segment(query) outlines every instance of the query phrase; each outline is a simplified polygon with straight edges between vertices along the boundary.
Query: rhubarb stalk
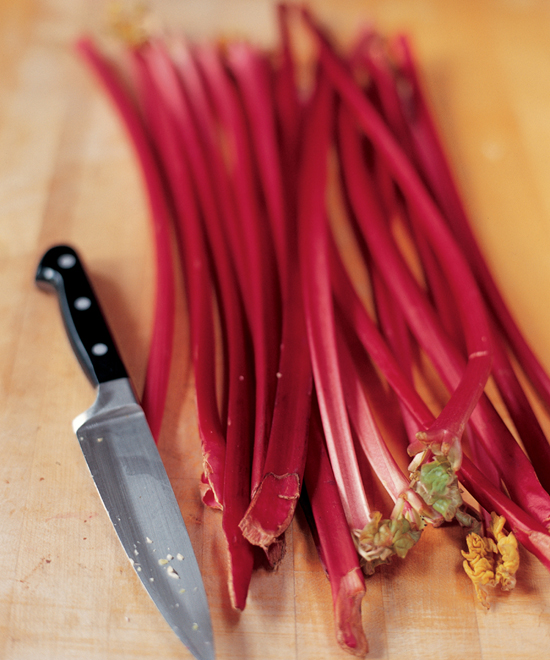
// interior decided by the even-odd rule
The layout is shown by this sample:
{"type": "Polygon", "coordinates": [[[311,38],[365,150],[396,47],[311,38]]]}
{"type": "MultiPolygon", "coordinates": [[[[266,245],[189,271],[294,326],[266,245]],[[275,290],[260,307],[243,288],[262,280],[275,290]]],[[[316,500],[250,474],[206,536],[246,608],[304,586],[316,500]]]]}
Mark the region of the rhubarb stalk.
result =
{"type": "Polygon", "coordinates": [[[400,67],[412,87],[410,104],[414,104],[411,115],[411,130],[421,165],[425,171],[430,173],[430,180],[440,183],[435,191],[444,208],[451,227],[464,252],[467,256],[490,306],[519,362],[547,406],[550,407],[550,378],[527,343],[522,333],[512,316],[497,286],[477,243],[456,187],[446,159],[420,83],[417,67],[409,43],[404,36],[397,41],[401,54],[400,67]]]}
{"type": "Polygon", "coordinates": [[[176,107],[181,112],[178,102],[179,91],[177,78],[168,58],[159,45],[147,45],[134,55],[140,86],[140,96],[144,101],[144,107],[150,128],[171,190],[176,211],[176,228],[187,294],[191,335],[191,350],[194,368],[198,423],[202,449],[204,474],[210,489],[202,495],[214,508],[222,508],[225,455],[225,432],[217,402],[216,371],[216,351],[214,321],[214,287],[205,237],[187,160],[184,156],[184,149],[178,134],[174,112],[176,107]]]}
{"type": "Polygon", "coordinates": [[[136,109],[117,74],[90,39],[81,39],[77,44],[77,49],[96,74],[102,83],[108,95],[117,109],[130,138],[139,161],[148,195],[154,234],[156,273],[156,288],[154,318],[142,403],[153,437],[158,440],[160,432],[168,388],[175,320],[175,287],[171,240],[171,226],[172,220],[165,191],[147,133],[136,109]]]}
{"type": "Polygon", "coordinates": [[[333,116],[333,99],[332,91],[325,78],[321,75],[311,106],[305,135],[300,184],[301,194],[299,212],[299,239],[302,283],[306,321],[314,379],[328,450],[346,517],[352,530],[362,530],[371,519],[370,507],[362,485],[360,472],[354,452],[353,443],[341,380],[337,351],[334,316],[328,263],[327,224],[325,201],[329,149],[333,116]]]}
{"type": "MultiPolygon", "coordinates": [[[[442,329],[438,319],[402,260],[388,231],[362,157],[357,132],[342,108],[339,122],[341,155],[345,181],[356,218],[370,246],[371,255],[377,266],[384,275],[386,283],[400,303],[408,322],[420,343],[432,360],[449,390],[455,392],[437,418],[435,429],[442,429],[445,436],[438,442],[430,445],[434,452],[449,456],[454,468],[460,465],[460,446],[455,442],[461,435],[469,419],[481,429],[480,433],[514,500],[529,509],[543,525],[548,525],[550,518],[550,498],[541,486],[528,459],[483,393],[485,380],[481,379],[473,383],[476,393],[474,398],[468,389],[471,377],[475,376],[475,361],[471,355],[468,364],[474,364],[473,371],[464,370],[461,356],[442,329]],[[479,401],[481,405],[476,408],[473,404],[479,401]]],[[[432,428],[418,435],[423,444],[432,436],[432,428]]],[[[478,356],[480,364],[487,356],[483,353],[478,356]]],[[[417,450],[423,451],[419,443],[417,450]]]]}
{"type": "Polygon", "coordinates": [[[243,304],[233,263],[223,234],[220,230],[219,217],[210,201],[218,199],[205,165],[205,156],[202,145],[196,138],[197,134],[192,117],[181,88],[174,87],[172,91],[179,90],[179,95],[172,97],[171,111],[180,148],[189,160],[189,169],[193,175],[209,249],[215,269],[215,281],[219,296],[224,352],[227,363],[227,413],[222,504],[222,525],[227,542],[229,566],[228,571],[230,595],[234,608],[244,610],[254,561],[253,547],[243,537],[238,525],[250,501],[251,426],[253,422],[250,402],[254,395],[252,366],[246,344],[249,336],[243,304]]]}
{"type": "Polygon", "coordinates": [[[361,614],[361,603],[365,593],[365,580],[360,567],[356,550],[351,537],[325,443],[322,424],[318,408],[314,406],[310,427],[308,457],[305,474],[305,487],[314,522],[314,531],[321,559],[329,578],[333,601],[334,616],[337,641],[345,650],[363,658],[367,653],[368,645],[362,625],[361,614]]]}
{"type": "Polygon", "coordinates": [[[252,470],[252,493],[256,490],[261,480],[271,425],[277,380],[281,325],[280,294],[274,250],[268,226],[261,216],[257,187],[244,111],[235,88],[226,70],[220,53],[213,49],[204,48],[197,52],[197,59],[220,126],[224,133],[229,147],[227,172],[233,188],[236,213],[233,218],[238,227],[232,228],[241,238],[241,244],[229,243],[233,250],[233,260],[244,265],[244,272],[240,284],[248,316],[254,352],[256,402],[255,413],[255,434],[252,470]]]}
{"type": "Polygon", "coordinates": [[[281,158],[277,144],[276,119],[266,61],[248,45],[240,44],[229,49],[229,62],[242,96],[250,127],[253,148],[259,172],[259,180],[272,230],[282,291],[282,331],[276,395],[271,428],[264,457],[255,447],[254,460],[258,462],[257,469],[261,476],[258,483],[253,480],[253,498],[241,525],[245,537],[255,544],[268,547],[285,531],[292,519],[301,490],[307,450],[307,437],[312,379],[301,292],[299,285],[299,269],[294,218],[290,218],[282,173],[281,158]]]}
{"type": "MultiPolygon", "coordinates": [[[[445,270],[464,321],[469,356],[468,365],[454,391],[453,396],[433,426],[421,436],[422,441],[434,444],[444,453],[455,452],[458,466],[460,453],[460,440],[464,426],[483,391],[490,372],[492,355],[488,325],[484,306],[476,284],[462,255],[455,245],[437,208],[429,196],[414,169],[385,125],[344,66],[330,47],[326,39],[308,13],[304,12],[308,25],[317,37],[320,47],[320,58],[326,75],[342,97],[346,105],[353,110],[353,116],[374,146],[383,156],[393,176],[422,219],[426,232],[438,242],[439,250],[446,253],[445,270]]],[[[366,193],[359,193],[356,202],[369,203],[365,198],[366,193]]],[[[344,138],[348,135],[344,126],[340,132],[344,138]]],[[[349,117],[340,121],[340,126],[350,121],[349,117]]],[[[353,171],[345,177],[353,178],[353,171]]],[[[414,311],[409,305],[409,313],[414,311]]],[[[350,131],[354,130],[351,122],[350,131]]]]}

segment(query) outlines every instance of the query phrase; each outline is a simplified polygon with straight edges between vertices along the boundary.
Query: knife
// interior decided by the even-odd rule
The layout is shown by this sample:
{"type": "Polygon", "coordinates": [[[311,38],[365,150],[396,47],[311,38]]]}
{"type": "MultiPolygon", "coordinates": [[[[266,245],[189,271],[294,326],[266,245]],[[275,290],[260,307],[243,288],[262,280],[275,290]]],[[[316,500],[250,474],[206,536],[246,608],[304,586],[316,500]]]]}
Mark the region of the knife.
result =
{"type": "Polygon", "coordinates": [[[209,607],[199,567],[177,501],[148,425],[90,283],[76,251],[67,245],[58,245],[48,250],[40,261],[35,278],[38,286],[57,293],[65,326],[74,351],[84,371],[98,391],[94,405],[73,420],[73,427],[95,484],[124,549],[136,573],[157,607],[176,634],[198,660],[214,660],[215,656],[209,607]]]}

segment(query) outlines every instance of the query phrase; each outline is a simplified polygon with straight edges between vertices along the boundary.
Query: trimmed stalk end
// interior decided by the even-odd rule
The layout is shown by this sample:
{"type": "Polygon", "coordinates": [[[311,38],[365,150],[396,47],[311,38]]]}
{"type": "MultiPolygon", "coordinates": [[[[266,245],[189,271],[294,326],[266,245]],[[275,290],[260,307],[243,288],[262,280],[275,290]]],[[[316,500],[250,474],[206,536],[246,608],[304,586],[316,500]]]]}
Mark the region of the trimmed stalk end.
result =
{"type": "Polygon", "coordinates": [[[203,472],[201,476],[199,487],[202,502],[207,507],[219,510],[223,510],[223,506],[218,497],[216,496],[215,491],[208,477],[206,472],[203,472]]]}
{"type": "Polygon", "coordinates": [[[348,573],[341,579],[339,589],[334,600],[334,611],[337,642],[344,650],[358,657],[365,657],[368,652],[368,644],[362,624],[361,607],[362,600],[365,594],[365,582],[360,570],[356,568],[348,573]]]}
{"type": "Polygon", "coordinates": [[[396,503],[392,512],[392,518],[403,516],[407,518],[414,529],[422,530],[425,526],[428,523],[435,527],[440,526],[444,521],[443,516],[432,507],[428,505],[418,493],[411,488],[406,488],[401,494],[396,503]]]}
{"type": "Polygon", "coordinates": [[[251,543],[265,549],[271,546],[285,531],[292,520],[301,491],[301,483],[298,473],[288,473],[280,476],[269,472],[263,478],[255,493],[249,506],[239,525],[244,537],[251,543]]]}
{"type": "Polygon", "coordinates": [[[252,548],[248,547],[241,540],[240,545],[234,542],[233,547],[229,547],[228,558],[228,588],[231,604],[234,610],[240,611],[244,611],[246,604],[251,577],[253,569],[254,559],[252,548]]]}
{"type": "Polygon", "coordinates": [[[267,561],[271,569],[276,569],[282,561],[286,553],[286,543],[284,533],[281,536],[273,540],[268,546],[263,548],[267,561]]]}

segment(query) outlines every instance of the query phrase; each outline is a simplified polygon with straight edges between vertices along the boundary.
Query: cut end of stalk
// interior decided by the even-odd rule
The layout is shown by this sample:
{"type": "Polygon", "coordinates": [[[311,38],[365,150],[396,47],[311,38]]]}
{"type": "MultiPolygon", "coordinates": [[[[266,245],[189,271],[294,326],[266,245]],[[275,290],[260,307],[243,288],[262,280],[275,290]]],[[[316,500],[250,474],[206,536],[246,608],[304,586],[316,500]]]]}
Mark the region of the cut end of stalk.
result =
{"type": "Polygon", "coordinates": [[[282,561],[286,553],[286,543],[284,535],[277,538],[268,546],[264,548],[265,556],[271,569],[277,569],[279,565],[282,561]]]}
{"type": "Polygon", "coordinates": [[[201,477],[201,493],[203,501],[206,505],[216,509],[223,510],[223,490],[224,484],[223,469],[224,471],[223,462],[225,459],[225,447],[215,446],[208,447],[204,441],[202,442],[203,462],[203,471],[201,477]],[[217,452],[212,450],[217,448],[217,452]]]}
{"type": "Polygon", "coordinates": [[[340,587],[335,599],[334,607],[336,636],[339,645],[346,651],[358,657],[365,657],[368,652],[368,643],[363,629],[361,611],[361,603],[366,591],[364,579],[359,569],[354,569],[341,579],[340,587]]]}
{"type": "Polygon", "coordinates": [[[208,478],[207,474],[204,472],[202,473],[200,482],[199,487],[202,503],[207,507],[219,510],[223,510],[223,505],[216,496],[213,488],[211,483],[208,478]]]}
{"type": "Polygon", "coordinates": [[[239,526],[244,536],[251,544],[266,548],[270,547],[284,532],[292,520],[301,491],[301,484],[299,476],[295,473],[280,475],[268,473],[263,478],[239,526]]]}

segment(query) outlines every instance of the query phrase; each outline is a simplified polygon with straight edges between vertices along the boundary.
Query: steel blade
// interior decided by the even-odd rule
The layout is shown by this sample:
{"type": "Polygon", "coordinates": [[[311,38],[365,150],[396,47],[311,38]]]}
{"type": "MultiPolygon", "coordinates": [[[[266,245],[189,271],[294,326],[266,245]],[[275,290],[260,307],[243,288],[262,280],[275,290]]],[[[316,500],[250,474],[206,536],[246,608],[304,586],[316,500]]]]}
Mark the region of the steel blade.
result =
{"type": "Polygon", "coordinates": [[[197,561],[173,490],[142,410],[136,400],[129,381],[125,378],[100,384],[96,401],[92,407],[74,420],[73,426],[97,489],[125,551],[140,580],[164,617],[181,640],[198,660],[213,660],[215,656],[211,623],[207,599],[197,561]]]}

